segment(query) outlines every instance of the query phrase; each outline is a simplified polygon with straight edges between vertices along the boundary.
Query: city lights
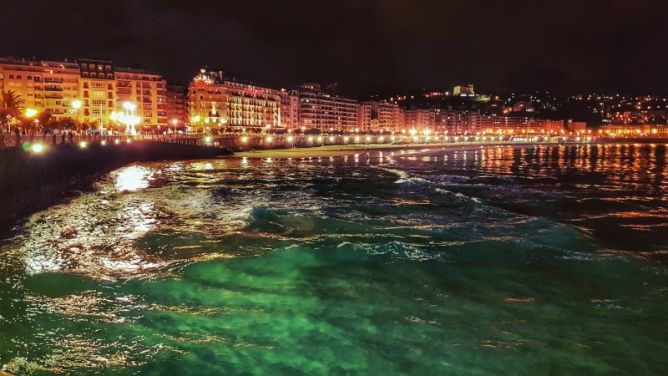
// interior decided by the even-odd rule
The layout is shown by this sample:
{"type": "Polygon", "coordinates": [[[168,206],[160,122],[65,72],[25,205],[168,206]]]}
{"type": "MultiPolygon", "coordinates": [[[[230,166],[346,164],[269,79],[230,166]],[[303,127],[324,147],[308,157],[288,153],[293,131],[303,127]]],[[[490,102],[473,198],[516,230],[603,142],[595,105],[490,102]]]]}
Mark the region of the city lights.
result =
{"type": "Polygon", "coordinates": [[[45,145],[44,145],[40,143],[35,143],[31,145],[30,150],[34,153],[39,154],[45,151],[46,148],[45,145]]]}
{"type": "Polygon", "coordinates": [[[27,108],[24,113],[27,118],[32,118],[36,116],[39,112],[36,109],[32,108],[27,108]]]}
{"type": "Polygon", "coordinates": [[[668,297],[668,86],[666,55],[668,0],[628,1],[266,1],[8,1],[1,5],[0,96],[0,376],[47,374],[183,375],[256,374],[480,375],[563,374],[668,374],[668,326],[664,323],[668,297]]]}

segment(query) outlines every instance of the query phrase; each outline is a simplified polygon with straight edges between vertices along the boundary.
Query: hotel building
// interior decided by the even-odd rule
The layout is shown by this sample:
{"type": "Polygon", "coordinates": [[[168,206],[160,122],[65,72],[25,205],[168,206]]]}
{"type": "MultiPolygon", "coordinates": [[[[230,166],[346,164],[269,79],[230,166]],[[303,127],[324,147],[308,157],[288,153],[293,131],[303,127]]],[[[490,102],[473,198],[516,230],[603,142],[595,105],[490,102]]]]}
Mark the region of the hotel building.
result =
{"type": "Polygon", "coordinates": [[[206,130],[212,130],[216,129],[226,131],[229,127],[235,128],[269,128],[281,126],[280,118],[281,98],[280,91],[254,85],[248,82],[243,82],[231,77],[226,76],[223,71],[207,71],[202,69],[190,84],[188,94],[188,105],[190,116],[190,125],[195,128],[206,130]]]}

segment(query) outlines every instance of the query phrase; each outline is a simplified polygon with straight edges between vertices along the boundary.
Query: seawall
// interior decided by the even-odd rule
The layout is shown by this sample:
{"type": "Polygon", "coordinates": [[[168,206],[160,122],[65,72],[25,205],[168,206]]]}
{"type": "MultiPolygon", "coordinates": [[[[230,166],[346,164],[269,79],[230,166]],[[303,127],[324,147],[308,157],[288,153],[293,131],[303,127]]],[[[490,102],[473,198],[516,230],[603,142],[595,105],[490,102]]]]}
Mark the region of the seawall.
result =
{"type": "Polygon", "coordinates": [[[0,149],[0,235],[9,232],[19,219],[55,203],[71,195],[73,190],[87,188],[97,176],[129,163],[166,160],[212,158],[228,154],[224,149],[173,143],[166,143],[150,141],[136,141],[136,142],[102,146],[98,143],[92,143],[83,148],[75,144],[53,145],[41,153],[26,152],[20,148],[8,148],[0,149]]]}

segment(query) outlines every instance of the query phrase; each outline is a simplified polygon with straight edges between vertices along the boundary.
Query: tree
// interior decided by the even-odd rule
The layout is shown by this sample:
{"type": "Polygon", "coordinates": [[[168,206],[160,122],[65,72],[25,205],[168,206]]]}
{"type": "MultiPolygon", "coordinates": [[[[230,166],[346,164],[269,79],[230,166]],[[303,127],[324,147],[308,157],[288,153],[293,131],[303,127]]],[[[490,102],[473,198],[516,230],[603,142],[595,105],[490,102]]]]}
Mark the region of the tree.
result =
{"type": "Polygon", "coordinates": [[[22,118],[23,103],[26,102],[18,95],[12,91],[2,91],[0,94],[0,125],[3,128],[8,127],[12,119],[18,120],[22,118]]]}

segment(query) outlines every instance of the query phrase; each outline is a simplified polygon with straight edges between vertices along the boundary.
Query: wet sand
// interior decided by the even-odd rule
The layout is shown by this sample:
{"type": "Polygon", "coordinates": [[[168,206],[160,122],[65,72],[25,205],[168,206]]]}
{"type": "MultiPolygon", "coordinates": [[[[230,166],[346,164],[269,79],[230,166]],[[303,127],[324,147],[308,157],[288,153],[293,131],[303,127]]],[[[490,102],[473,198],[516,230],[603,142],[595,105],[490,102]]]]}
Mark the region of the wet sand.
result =
{"type": "MultiPolygon", "coordinates": [[[[391,152],[400,150],[410,154],[419,154],[429,152],[435,150],[458,150],[475,148],[483,146],[499,146],[512,145],[520,147],[528,145],[525,143],[478,143],[436,144],[432,143],[426,144],[380,144],[362,145],[358,144],[354,145],[336,145],[300,148],[278,149],[269,149],[250,151],[235,152],[232,156],[243,158],[309,158],[328,157],[347,156],[369,152],[391,152]]],[[[555,144],[553,143],[539,142],[534,144],[555,144]]]]}
{"type": "Polygon", "coordinates": [[[447,148],[469,148],[486,144],[374,144],[371,145],[340,145],[322,146],[306,148],[274,149],[270,149],[238,152],[234,153],[234,157],[251,158],[309,158],[346,156],[364,153],[374,151],[388,151],[405,150],[414,153],[422,152],[447,148]]]}

